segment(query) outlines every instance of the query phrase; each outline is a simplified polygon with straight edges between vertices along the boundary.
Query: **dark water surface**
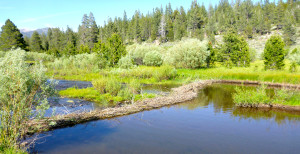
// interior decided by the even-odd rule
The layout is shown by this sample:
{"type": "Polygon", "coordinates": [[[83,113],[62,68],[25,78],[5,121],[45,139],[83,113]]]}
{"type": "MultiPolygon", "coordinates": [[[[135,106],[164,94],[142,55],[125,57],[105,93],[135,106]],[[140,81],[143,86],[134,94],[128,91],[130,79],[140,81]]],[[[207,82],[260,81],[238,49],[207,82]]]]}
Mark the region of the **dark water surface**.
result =
{"type": "Polygon", "coordinates": [[[73,154],[80,153],[180,153],[286,153],[300,153],[300,113],[287,112],[265,109],[264,110],[240,108],[235,107],[232,101],[232,95],[235,86],[229,85],[214,85],[201,90],[198,98],[192,101],[172,106],[108,120],[102,120],[91,122],[49,132],[43,135],[48,136],[38,141],[41,144],[36,144],[31,152],[46,153],[69,153],[73,154]]]}

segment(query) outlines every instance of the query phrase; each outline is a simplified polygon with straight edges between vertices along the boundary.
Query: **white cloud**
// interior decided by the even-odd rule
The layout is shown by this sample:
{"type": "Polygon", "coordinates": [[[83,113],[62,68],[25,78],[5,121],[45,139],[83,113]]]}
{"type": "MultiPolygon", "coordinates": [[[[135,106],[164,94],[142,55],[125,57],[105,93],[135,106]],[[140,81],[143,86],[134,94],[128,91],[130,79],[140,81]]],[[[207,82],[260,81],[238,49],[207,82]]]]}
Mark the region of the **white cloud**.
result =
{"type": "Polygon", "coordinates": [[[74,12],[61,12],[63,13],[59,13],[43,16],[31,18],[28,18],[20,21],[20,23],[28,23],[40,20],[45,19],[51,18],[59,16],[71,14],[76,13],[74,12]]]}

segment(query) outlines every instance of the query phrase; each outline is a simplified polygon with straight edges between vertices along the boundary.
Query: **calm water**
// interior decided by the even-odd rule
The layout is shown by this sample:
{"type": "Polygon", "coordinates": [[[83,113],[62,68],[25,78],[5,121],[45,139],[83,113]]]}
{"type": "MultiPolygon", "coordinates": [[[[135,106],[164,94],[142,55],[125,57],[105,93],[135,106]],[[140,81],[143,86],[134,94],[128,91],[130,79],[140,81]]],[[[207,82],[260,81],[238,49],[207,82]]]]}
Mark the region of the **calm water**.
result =
{"type": "Polygon", "coordinates": [[[178,105],[172,106],[108,120],[103,120],[91,122],[73,127],[52,131],[45,134],[43,139],[39,140],[39,144],[34,147],[31,152],[46,153],[152,153],[254,153],[300,153],[300,114],[273,110],[264,110],[236,108],[232,102],[232,93],[235,86],[225,85],[215,85],[201,90],[198,98],[192,101],[178,105]]]}

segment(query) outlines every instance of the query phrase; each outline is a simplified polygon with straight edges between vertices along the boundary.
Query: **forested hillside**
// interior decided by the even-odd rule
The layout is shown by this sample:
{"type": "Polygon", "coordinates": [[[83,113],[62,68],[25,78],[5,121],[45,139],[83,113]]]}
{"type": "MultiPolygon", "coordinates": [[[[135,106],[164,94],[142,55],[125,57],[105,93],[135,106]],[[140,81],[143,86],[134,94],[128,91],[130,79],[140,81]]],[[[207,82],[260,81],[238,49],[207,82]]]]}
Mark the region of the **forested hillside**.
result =
{"type": "MultiPolygon", "coordinates": [[[[78,53],[89,53],[95,51],[115,33],[121,36],[122,40],[126,44],[145,42],[151,42],[162,43],[176,41],[186,37],[191,38],[197,38],[201,40],[207,39],[214,44],[216,41],[216,36],[226,33],[228,30],[235,31],[240,35],[250,40],[257,37],[271,33],[272,30],[282,35],[286,44],[291,45],[295,43],[298,35],[296,27],[299,26],[300,2],[296,0],[289,0],[285,2],[281,0],[274,2],[267,0],[255,3],[250,0],[236,0],[233,4],[227,0],[220,0],[218,5],[211,5],[207,8],[196,1],[192,1],[191,8],[173,8],[171,3],[164,7],[158,7],[153,9],[150,13],[144,14],[139,11],[135,11],[135,13],[132,17],[128,17],[125,11],[123,17],[109,18],[103,26],[98,26],[95,20],[95,16],[91,13],[83,15],[82,22],[77,31],[68,28],[64,31],[59,28],[50,28],[46,34],[33,33],[31,37],[24,37],[25,44],[11,45],[0,44],[0,50],[8,50],[11,46],[20,47],[26,50],[41,52],[45,52],[59,56],[64,55],[72,55],[78,53]]],[[[11,30],[15,28],[10,27],[11,30]]]]}

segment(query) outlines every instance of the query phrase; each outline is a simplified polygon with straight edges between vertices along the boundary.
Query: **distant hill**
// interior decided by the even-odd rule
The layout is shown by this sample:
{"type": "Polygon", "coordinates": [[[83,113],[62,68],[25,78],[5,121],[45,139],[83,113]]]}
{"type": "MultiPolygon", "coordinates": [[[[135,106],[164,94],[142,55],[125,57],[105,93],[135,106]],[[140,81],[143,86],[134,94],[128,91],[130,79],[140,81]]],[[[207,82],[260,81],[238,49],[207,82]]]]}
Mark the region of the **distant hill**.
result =
{"type": "Polygon", "coordinates": [[[40,34],[44,33],[47,34],[49,28],[43,28],[39,29],[33,30],[24,29],[20,29],[20,32],[24,35],[22,36],[26,37],[24,36],[31,37],[31,35],[32,35],[34,31],[36,31],[40,34]]]}

